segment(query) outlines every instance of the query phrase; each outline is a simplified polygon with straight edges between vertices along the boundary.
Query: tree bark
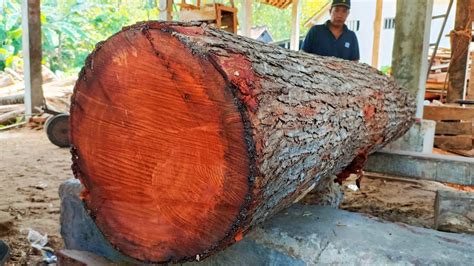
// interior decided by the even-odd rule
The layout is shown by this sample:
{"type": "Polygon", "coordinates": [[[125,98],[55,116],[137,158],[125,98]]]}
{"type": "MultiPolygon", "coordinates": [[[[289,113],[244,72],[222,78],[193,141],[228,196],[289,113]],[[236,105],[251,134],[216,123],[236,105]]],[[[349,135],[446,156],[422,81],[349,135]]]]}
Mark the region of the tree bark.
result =
{"type": "Polygon", "coordinates": [[[449,103],[453,103],[458,100],[464,100],[466,91],[466,78],[470,43],[472,38],[472,24],[471,9],[473,5],[473,0],[457,0],[456,5],[456,9],[455,26],[454,30],[450,33],[451,37],[451,62],[448,70],[449,80],[446,101],[449,103]]]}
{"type": "Polygon", "coordinates": [[[365,64],[287,50],[221,31],[199,24],[144,22],[126,28],[98,45],[88,58],[75,87],[71,107],[71,137],[74,175],[86,186],[82,196],[97,225],[111,244],[123,253],[139,260],[157,262],[199,260],[239,240],[251,228],[289,205],[316,184],[346,169],[340,177],[359,170],[367,155],[405,133],[412,123],[416,102],[407,92],[381,73],[365,64]]]}

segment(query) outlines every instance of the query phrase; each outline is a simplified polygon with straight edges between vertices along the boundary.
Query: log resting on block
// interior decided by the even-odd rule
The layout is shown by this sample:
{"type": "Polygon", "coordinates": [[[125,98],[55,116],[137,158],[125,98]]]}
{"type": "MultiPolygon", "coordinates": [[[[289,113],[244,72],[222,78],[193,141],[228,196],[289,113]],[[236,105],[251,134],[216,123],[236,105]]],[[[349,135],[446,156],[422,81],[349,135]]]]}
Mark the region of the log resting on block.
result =
{"type": "Polygon", "coordinates": [[[71,107],[71,137],[74,175],[85,185],[82,197],[97,225],[111,244],[122,253],[139,260],[149,262],[174,262],[204,258],[241,239],[249,229],[291,204],[315,184],[335,174],[342,178],[360,170],[369,154],[405,133],[412,123],[415,109],[414,100],[409,94],[380,72],[364,64],[288,50],[217,30],[202,24],[189,24],[151,21],[127,27],[98,45],[87,59],[75,87],[71,107]]]}

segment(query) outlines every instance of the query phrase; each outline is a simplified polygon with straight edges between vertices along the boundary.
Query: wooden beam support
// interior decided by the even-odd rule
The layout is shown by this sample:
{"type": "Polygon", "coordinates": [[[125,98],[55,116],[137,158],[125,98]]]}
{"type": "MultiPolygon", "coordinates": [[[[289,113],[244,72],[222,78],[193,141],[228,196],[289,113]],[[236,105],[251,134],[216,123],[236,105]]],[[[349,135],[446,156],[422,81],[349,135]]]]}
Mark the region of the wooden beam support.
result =
{"type": "Polygon", "coordinates": [[[470,71],[469,86],[467,92],[466,99],[473,100],[474,100],[474,52],[472,52],[471,55],[471,64],[470,71]]]}
{"type": "Polygon", "coordinates": [[[458,136],[435,136],[434,143],[435,146],[442,149],[447,150],[452,150],[450,149],[459,150],[471,150],[472,148],[472,136],[470,135],[460,135],[458,136]]]}
{"type": "Polygon", "coordinates": [[[436,122],[436,129],[435,134],[442,135],[472,135],[472,122],[436,122]]]}
{"type": "Polygon", "coordinates": [[[242,35],[247,37],[251,37],[251,30],[253,22],[252,13],[253,15],[253,0],[242,0],[242,21],[241,25],[242,35]]]}
{"type": "Polygon", "coordinates": [[[374,24],[374,36],[373,40],[372,59],[372,67],[377,68],[378,68],[379,56],[380,39],[381,25],[382,16],[383,4],[383,0],[377,0],[376,5],[376,10],[374,24]]]}
{"type": "Polygon", "coordinates": [[[470,108],[457,106],[424,106],[424,119],[439,121],[440,120],[456,120],[471,121],[474,117],[474,108],[470,108]]]}
{"type": "Polygon", "coordinates": [[[433,5],[433,0],[398,0],[396,7],[396,18],[394,43],[392,59],[392,67],[393,75],[398,84],[410,90],[411,94],[416,97],[417,107],[416,118],[423,118],[423,103],[425,94],[426,76],[428,65],[427,59],[428,55],[429,38],[433,5]]]}
{"type": "Polygon", "coordinates": [[[448,72],[449,76],[448,88],[446,101],[452,103],[460,99],[465,99],[466,91],[466,78],[467,66],[469,51],[469,46],[471,42],[472,30],[472,25],[471,8],[473,0],[457,0],[456,10],[455,27],[451,34],[451,64],[448,72]]]}
{"type": "Polygon", "coordinates": [[[42,58],[41,35],[40,6],[40,0],[22,0],[22,13],[23,49],[24,71],[25,93],[25,112],[27,117],[31,116],[34,113],[39,112],[34,108],[44,106],[44,98],[42,88],[42,79],[41,62],[42,58]]]}
{"type": "Polygon", "coordinates": [[[301,9],[301,1],[299,0],[293,0],[292,3],[292,12],[291,27],[290,48],[291,50],[295,50],[295,51],[299,50],[300,25],[301,9]]]}

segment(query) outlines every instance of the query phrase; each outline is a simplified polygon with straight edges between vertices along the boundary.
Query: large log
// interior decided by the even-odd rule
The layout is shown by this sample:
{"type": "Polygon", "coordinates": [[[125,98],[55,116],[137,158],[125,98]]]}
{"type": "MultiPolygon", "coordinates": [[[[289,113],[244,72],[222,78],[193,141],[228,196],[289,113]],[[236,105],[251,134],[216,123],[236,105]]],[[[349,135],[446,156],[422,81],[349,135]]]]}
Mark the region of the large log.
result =
{"type": "Polygon", "coordinates": [[[367,155],[405,133],[412,123],[415,109],[414,99],[380,72],[364,64],[291,51],[221,31],[199,24],[145,22],[128,27],[98,45],[87,60],[74,89],[71,107],[71,137],[74,175],[85,185],[82,197],[97,225],[111,244],[124,254],[143,261],[163,262],[201,259],[239,240],[252,227],[286,207],[316,184],[338,172],[342,178],[362,167],[367,155]]]}

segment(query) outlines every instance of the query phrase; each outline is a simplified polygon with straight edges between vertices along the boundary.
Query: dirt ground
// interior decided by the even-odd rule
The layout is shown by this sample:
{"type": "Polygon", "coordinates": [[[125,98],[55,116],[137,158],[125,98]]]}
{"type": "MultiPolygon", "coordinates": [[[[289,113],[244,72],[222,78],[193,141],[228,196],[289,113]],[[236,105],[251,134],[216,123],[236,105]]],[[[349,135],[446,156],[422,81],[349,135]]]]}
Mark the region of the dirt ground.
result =
{"type": "MultiPolygon", "coordinates": [[[[73,176],[70,167],[70,154],[68,149],[61,149],[50,143],[43,130],[23,128],[6,131],[0,131],[0,214],[9,213],[13,220],[9,234],[4,236],[0,233],[0,239],[5,240],[12,248],[12,256],[7,265],[32,265],[41,258],[30,246],[26,237],[29,228],[48,235],[49,241],[48,246],[56,250],[63,246],[59,231],[59,223],[60,203],[57,190],[61,182],[73,176]]],[[[375,177],[369,174],[362,179],[361,190],[353,191],[346,186],[355,180],[349,180],[345,185],[345,197],[341,205],[343,209],[360,212],[375,216],[391,221],[400,222],[425,227],[432,227],[433,223],[435,193],[438,188],[449,189],[445,185],[435,182],[407,179],[402,179],[380,176],[375,177]]]]}
{"type": "Polygon", "coordinates": [[[30,228],[42,234],[48,234],[50,248],[57,249],[62,246],[62,240],[59,233],[59,225],[60,203],[58,193],[59,184],[72,176],[69,150],[59,148],[50,143],[44,131],[36,129],[23,128],[6,131],[0,131],[0,211],[6,212],[13,216],[13,226],[7,236],[0,235],[0,239],[6,240],[12,249],[12,254],[9,265],[26,265],[39,259],[39,254],[31,249],[26,237],[30,228]]]}

